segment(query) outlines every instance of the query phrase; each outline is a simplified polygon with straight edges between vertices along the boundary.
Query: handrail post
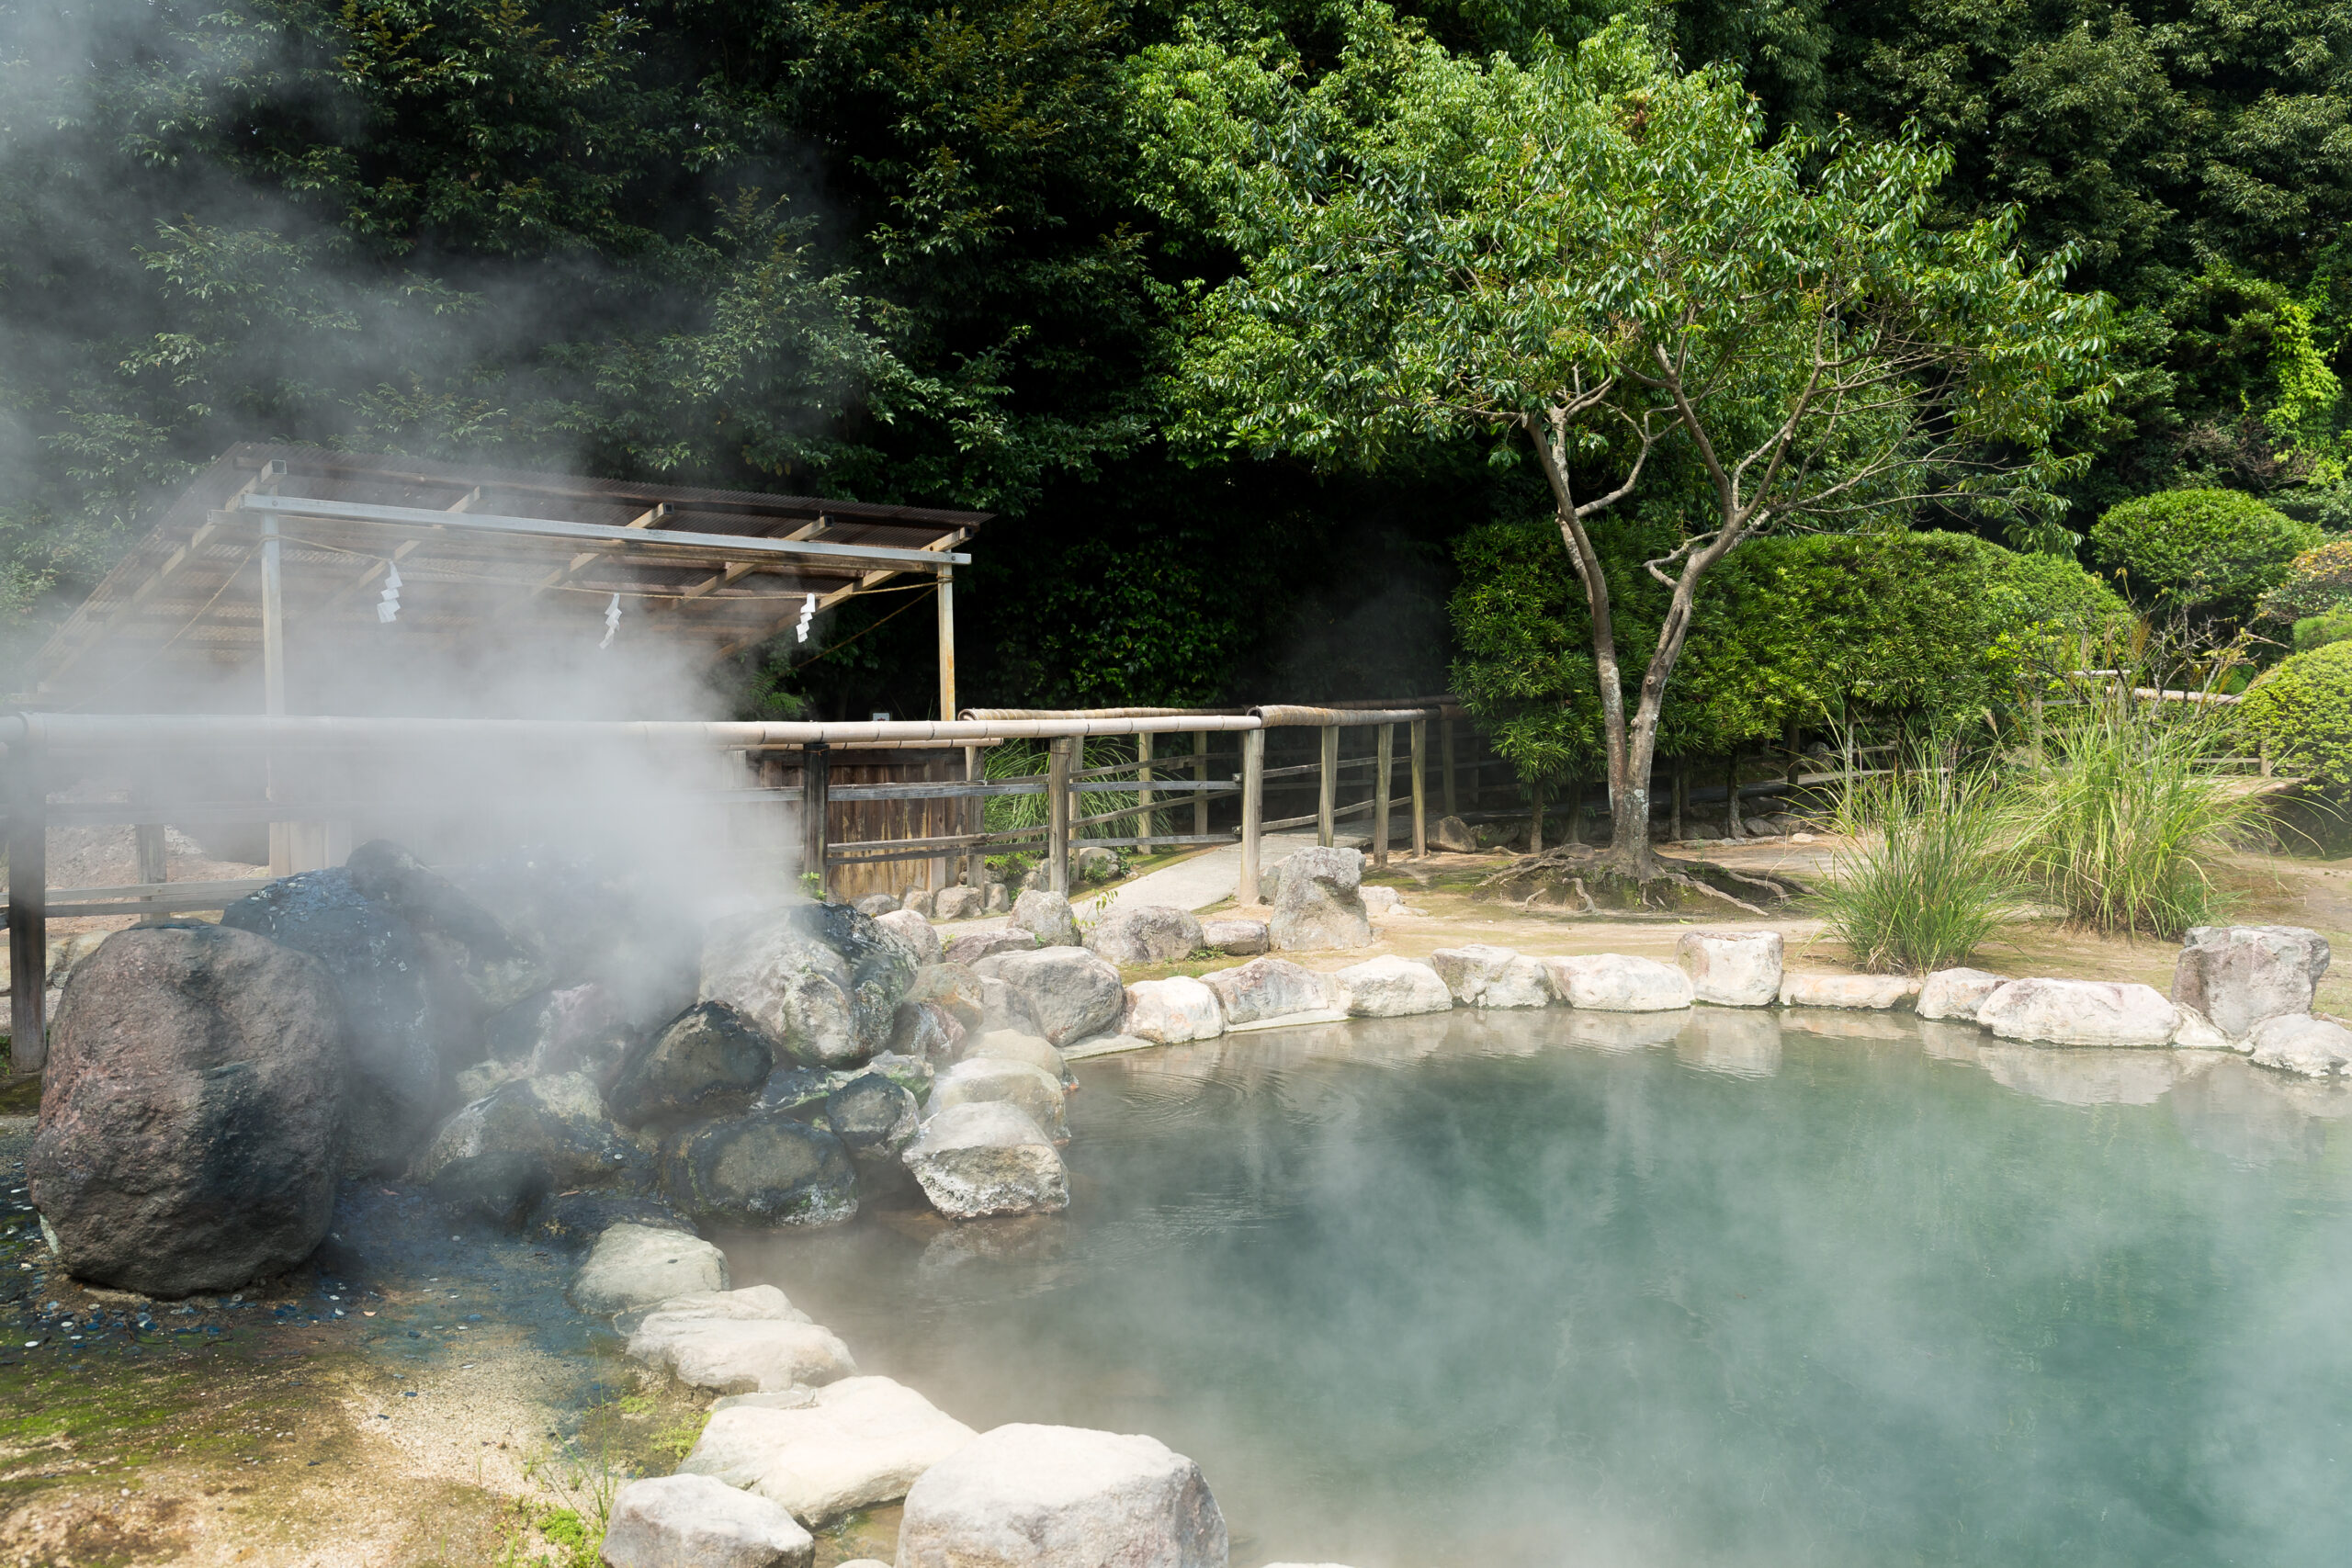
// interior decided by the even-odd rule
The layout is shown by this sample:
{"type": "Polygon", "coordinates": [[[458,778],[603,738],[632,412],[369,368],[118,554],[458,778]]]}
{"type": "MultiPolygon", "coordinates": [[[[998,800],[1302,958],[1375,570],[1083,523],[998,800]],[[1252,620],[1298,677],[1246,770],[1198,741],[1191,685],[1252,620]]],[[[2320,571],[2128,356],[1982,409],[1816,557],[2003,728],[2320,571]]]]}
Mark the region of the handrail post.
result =
{"type": "Polygon", "coordinates": [[[1417,860],[1427,855],[1426,792],[1425,784],[1427,718],[1415,718],[1409,728],[1410,769],[1411,773],[1412,853],[1417,860]]]}
{"type": "Polygon", "coordinates": [[[1151,835],[1151,791],[1148,786],[1152,776],[1150,764],[1153,758],[1153,734],[1149,731],[1139,731],[1136,737],[1138,754],[1137,809],[1135,820],[1138,853],[1148,852],[1151,835]]]}
{"type": "Polygon", "coordinates": [[[820,903],[830,897],[831,869],[827,863],[829,850],[829,747],[821,741],[803,747],[803,791],[802,795],[803,874],[812,873],[818,877],[817,898],[820,903]]]}
{"type": "Polygon", "coordinates": [[[1240,871],[1236,894],[1237,904],[1252,905],[1261,903],[1260,860],[1263,816],[1264,764],[1266,733],[1263,728],[1243,731],[1240,738],[1242,786],[1240,838],[1240,871]]]}
{"type": "Polygon", "coordinates": [[[1048,742],[1048,784],[1049,819],[1048,840],[1048,890],[1067,897],[1070,889],[1069,845],[1072,758],[1078,743],[1076,737],[1056,737],[1048,742]]]}
{"type": "Polygon", "coordinates": [[[1455,739],[1453,719],[1442,716],[1440,721],[1440,741],[1442,770],[1442,802],[1444,814],[1449,817],[1458,816],[1455,739]]]}
{"type": "Polygon", "coordinates": [[[45,993],[47,965],[45,836],[46,832],[46,768],[41,745],[28,735],[10,747],[8,797],[8,943],[11,971],[11,1050],[14,1073],[30,1074],[43,1069],[47,1054],[45,993]]]}
{"type": "Polygon", "coordinates": [[[1322,847],[1331,847],[1335,840],[1335,823],[1339,726],[1321,726],[1319,732],[1320,743],[1317,818],[1317,843],[1322,847]]]}
{"type": "MultiPolygon", "coordinates": [[[[1208,731],[1193,731],[1193,738],[1194,752],[1193,778],[1197,785],[1205,785],[1209,780],[1208,762],[1208,731]]],[[[1205,837],[1209,831],[1209,805],[1208,793],[1205,788],[1197,788],[1194,792],[1193,833],[1197,837],[1205,837]]]]}
{"type": "Polygon", "coordinates": [[[1374,864],[1378,867],[1386,867],[1389,857],[1390,828],[1389,820],[1392,802],[1392,781],[1395,725],[1384,722],[1377,727],[1374,813],[1374,821],[1372,840],[1374,864]]]}

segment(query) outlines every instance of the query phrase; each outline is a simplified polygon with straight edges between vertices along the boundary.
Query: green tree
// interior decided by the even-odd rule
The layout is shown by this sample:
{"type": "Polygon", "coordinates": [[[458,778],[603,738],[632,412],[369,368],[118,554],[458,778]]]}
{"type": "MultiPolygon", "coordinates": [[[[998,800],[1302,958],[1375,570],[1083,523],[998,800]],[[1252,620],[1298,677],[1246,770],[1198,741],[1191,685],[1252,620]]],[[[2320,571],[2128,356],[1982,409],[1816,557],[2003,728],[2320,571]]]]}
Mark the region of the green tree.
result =
{"type": "Polygon", "coordinates": [[[2253,618],[2260,597],[2286,581],[2299,557],[2322,546],[2324,538],[2316,525],[2296,521],[2243,492],[2210,489],[2165,491],[2123,502],[2108,510],[2092,527],[2090,538],[2095,558],[2103,566],[2121,571],[2131,594],[2152,609],[2184,614],[2200,620],[2240,622],[2253,618]]]}
{"type": "Polygon", "coordinates": [[[1928,220],[1949,156],[1917,141],[1766,139],[1760,115],[1730,75],[1680,71],[1641,28],[1612,25],[1575,49],[1478,62],[1455,58],[1376,5],[1357,10],[1342,61],[1311,85],[1272,45],[1226,49],[1198,34],[1143,56],[1148,169],[1170,210],[1206,211],[1240,259],[1240,274],[1206,295],[1183,356],[1190,438],[1207,446],[1374,465],[1411,446],[1481,430],[1524,440],[1547,484],[1560,536],[1588,605],[1614,826],[1608,864],[1626,876],[1650,876],[1649,779],[1665,696],[1705,574],[1747,538],[1770,527],[1848,527],[1932,501],[1963,504],[2038,536],[2049,519],[2047,485],[2076,468],[2049,445],[2059,420],[2098,400],[2103,300],[2065,293],[2063,260],[2029,266],[2015,254],[2011,218],[1939,228],[1928,220]],[[1701,481],[1676,497],[1674,536],[1639,566],[1669,592],[1636,696],[1627,702],[1607,535],[1659,457],[1689,464],[1701,481]]]}

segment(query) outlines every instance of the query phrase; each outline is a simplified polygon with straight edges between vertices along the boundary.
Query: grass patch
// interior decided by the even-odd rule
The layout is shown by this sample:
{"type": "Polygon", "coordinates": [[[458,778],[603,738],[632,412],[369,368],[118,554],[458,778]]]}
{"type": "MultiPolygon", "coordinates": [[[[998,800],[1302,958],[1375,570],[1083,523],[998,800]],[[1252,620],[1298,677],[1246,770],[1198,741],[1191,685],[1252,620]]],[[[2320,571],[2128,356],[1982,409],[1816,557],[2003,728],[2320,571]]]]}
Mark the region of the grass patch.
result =
{"type": "Polygon", "coordinates": [[[1814,902],[1832,931],[1865,971],[1919,974],[1963,964],[1990,935],[2022,891],[2007,846],[2007,816],[1995,775],[1946,758],[1941,766],[1860,783],[1841,805],[1836,829],[1849,838],[1849,847],[1838,852],[1814,902]]]}

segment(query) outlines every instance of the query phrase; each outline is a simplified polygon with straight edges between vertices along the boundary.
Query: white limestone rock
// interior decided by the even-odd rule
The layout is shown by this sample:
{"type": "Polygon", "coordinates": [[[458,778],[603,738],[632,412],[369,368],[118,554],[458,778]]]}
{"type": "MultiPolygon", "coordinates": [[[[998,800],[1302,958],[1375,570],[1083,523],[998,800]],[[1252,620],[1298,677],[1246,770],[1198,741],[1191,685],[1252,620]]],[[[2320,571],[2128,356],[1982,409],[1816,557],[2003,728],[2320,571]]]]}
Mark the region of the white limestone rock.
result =
{"type": "Polygon", "coordinates": [[[706,1475],[682,1473],[629,1482],[614,1495],[602,1547],[602,1562],[610,1568],[811,1568],[815,1540],[781,1504],[736,1490],[706,1475]]]}
{"type": "Polygon", "coordinates": [[[1554,998],[1543,961],[1499,946],[1476,943],[1432,953],[1429,961],[1460,1005],[1489,1009],[1520,1009],[1549,1006],[1554,998]]]}
{"type": "Polygon", "coordinates": [[[2352,1072],[2352,1030],[2329,1021],[2302,1014],[2268,1018],[2255,1026],[2248,1037],[2254,1065],[2321,1079],[2352,1072]]]}
{"type": "Polygon", "coordinates": [[[1265,920],[1230,918],[1203,921],[1201,946],[1229,956],[1247,957],[1267,953],[1271,945],[1270,930],[1265,920]]]}
{"type": "Polygon", "coordinates": [[[1230,969],[1205,974],[1199,978],[1216,997],[1228,1030],[1299,1014],[1329,1013],[1340,1006],[1331,979],[1283,958],[1266,956],[1230,969]]]}
{"type": "MultiPolygon", "coordinates": [[[[777,1291],[773,1301],[734,1302],[688,1301],[665,1304],[637,1325],[627,1344],[629,1357],[684,1383],[722,1394],[769,1393],[828,1383],[856,1373],[854,1360],[840,1338],[791,1306],[777,1291]]],[[[727,1292],[731,1298],[751,1292],[727,1292]]]]}
{"type": "Polygon", "coordinates": [[[1778,931],[1734,930],[1701,931],[1685,931],[1678,940],[1678,958],[1690,978],[1693,1000],[1722,1006],[1763,1007],[1777,1001],[1783,973],[1783,939],[1778,931]]]}
{"type": "Polygon", "coordinates": [[[1066,1097],[1059,1076],[1030,1061],[1000,1056],[968,1056],[936,1077],[927,1109],[933,1113],[961,1105],[999,1101],[1012,1103],[1047,1134],[1058,1141],[1066,1135],[1066,1097]]]}
{"type": "Polygon", "coordinates": [[[1186,976],[1159,980],[1137,982],[1126,987],[1127,1006],[1121,1032],[1159,1043],[1174,1043],[1216,1037],[1226,1032],[1222,1008],[1215,992],[1202,981],[1186,976]]]}
{"type": "Polygon", "coordinates": [[[2010,977],[1973,968],[1959,967],[1932,972],[1922,982],[1917,1003],[1917,1013],[1922,1020],[1962,1020],[1973,1021],[1985,1000],[2010,977]]]}
{"type": "Polygon", "coordinates": [[[858,1376],[830,1383],[797,1407],[733,1406],[715,1412],[679,1471],[743,1488],[785,1508],[803,1525],[819,1529],[861,1509],[899,1500],[924,1472],[974,1439],[974,1430],[941,1412],[919,1393],[886,1377],[858,1376]]]}
{"type": "Polygon", "coordinates": [[[956,886],[941,889],[934,895],[933,903],[934,918],[943,922],[952,922],[981,918],[986,906],[986,896],[980,888],[963,886],[956,886]]]}
{"type": "Polygon", "coordinates": [[[1085,948],[1115,965],[1162,963],[1183,959],[1205,943],[1203,924],[1188,911],[1167,906],[1133,906],[1114,910],[1084,934],[1085,948]]]}
{"type": "Polygon", "coordinates": [[[1693,979],[1679,967],[1643,957],[1605,953],[1546,957],[1541,962],[1551,994],[1565,1005],[1586,1010],[1618,1012],[1656,1012],[1690,1008],[1694,998],[1693,979]]]}
{"type": "Polygon", "coordinates": [[[645,1322],[658,1315],[674,1323],[694,1320],[770,1321],[810,1322],[809,1316],[795,1308],[779,1288],[764,1284],[740,1289],[689,1293],[616,1314],[615,1325],[625,1336],[634,1336],[645,1322]]]}
{"type": "Polygon", "coordinates": [[[1033,934],[1038,947],[1079,946],[1079,934],[1073,911],[1066,895],[1034,888],[1022,891],[1012,904],[1012,926],[1033,934]]]}
{"type": "Polygon", "coordinates": [[[1039,1069],[1067,1087],[1069,1080],[1064,1055],[1037,1035],[1023,1031],[1001,1030],[984,1032],[964,1047],[963,1059],[984,1059],[1019,1062],[1039,1069]]]}
{"type": "Polygon", "coordinates": [[[1062,1211],[1069,1203],[1067,1172],[1053,1141],[1016,1105],[1001,1100],[983,1100],[938,1109],[900,1157],[937,1213],[954,1219],[1062,1211]]]}
{"type": "Polygon", "coordinates": [[[1978,1021],[1999,1037],[2070,1045],[2111,1046],[2160,1046],[2169,1044],[2180,1022],[2177,1009],[2154,988],[2139,984],[2038,978],[2011,979],[1994,990],[1979,1010],[1978,1021]]]}
{"type": "Polygon", "coordinates": [[[1001,954],[991,961],[992,973],[1024,1002],[1040,1033],[1057,1047],[1114,1028],[1125,1006],[1125,992],[1115,966],[1083,948],[1055,947],[1001,954]]]}
{"type": "Polygon", "coordinates": [[[1274,867],[1275,887],[1269,927],[1272,946],[1279,951],[1331,951],[1365,947],[1374,941],[1361,890],[1363,855],[1356,850],[1317,847],[1298,851],[1274,867]]]}
{"type": "Polygon", "coordinates": [[[1450,1010],[1454,998],[1445,981],[1432,965],[1395,955],[1384,955],[1341,969],[1330,977],[1340,991],[1347,1012],[1356,1017],[1394,1017],[1450,1010]]]}
{"type": "Polygon", "coordinates": [[[2327,941],[2313,930],[2287,926],[2220,926],[2191,928],[2177,962],[2171,998],[2177,1005],[2195,1009],[2233,1040],[2245,1038],[2267,1018],[2310,1014],[2318,983],[2329,966],[2331,953],[2327,941]]]}
{"type": "Polygon", "coordinates": [[[575,1277],[570,1293],[573,1303],[584,1312],[604,1315],[676,1296],[727,1290],[729,1280],[725,1258],[717,1247],[695,1235],[670,1229],[620,1223],[603,1232],[575,1277]]]}
{"type": "Polygon", "coordinates": [[[944,947],[938,934],[924,915],[909,908],[899,908],[876,917],[876,924],[909,949],[914,955],[918,966],[933,964],[944,961],[944,947]]]}
{"type": "Polygon", "coordinates": [[[899,1537],[898,1568],[1227,1568],[1229,1549],[1225,1520],[1197,1465],[1153,1438],[1058,1427],[1012,1423],[985,1433],[929,1470],[908,1493],[899,1537]]]}
{"type": "Polygon", "coordinates": [[[1359,888],[1359,894],[1367,913],[1374,920],[1403,910],[1400,892],[1391,886],[1363,886],[1359,888]]]}
{"type": "Polygon", "coordinates": [[[1885,1010],[1918,994],[1921,981],[1905,976],[1858,976],[1811,974],[1784,975],[1779,999],[1782,1007],[1799,1007],[1885,1010]]]}
{"type": "Polygon", "coordinates": [[[2224,1033],[2193,1007],[2177,1004],[2180,1021],[2170,1042],[2175,1047],[2190,1050],[2217,1050],[2251,1051],[2250,1041],[2233,1039],[2224,1033]]]}

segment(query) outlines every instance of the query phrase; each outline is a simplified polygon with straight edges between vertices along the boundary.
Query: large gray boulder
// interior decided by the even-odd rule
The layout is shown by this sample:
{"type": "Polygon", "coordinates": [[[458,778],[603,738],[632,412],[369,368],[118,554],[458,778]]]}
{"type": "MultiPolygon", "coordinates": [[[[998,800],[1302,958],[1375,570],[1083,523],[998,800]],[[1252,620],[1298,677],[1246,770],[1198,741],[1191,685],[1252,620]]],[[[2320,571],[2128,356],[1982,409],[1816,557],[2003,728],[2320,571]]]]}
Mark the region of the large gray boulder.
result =
{"type": "Polygon", "coordinates": [[[2244,1039],[2267,1019],[2308,1013],[2332,957],[2328,942],[2313,930],[2287,926],[2192,927],[2177,959],[2171,996],[2177,1005],[2195,1010],[2232,1040],[2244,1039]]]}
{"type": "Polygon", "coordinates": [[[1994,1033],[2004,1038],[2072,1045],[2137,1047],[2169,1045],[2179,1025],[2179,1010],[2154,988],[2138,984],[2028,978],[2008,981],[1991,992],[1978,1011],[1978,1021],[1994,1033]]]}
{"type": "Polygon", "coordinates": [[[931,1468],[908,1493],[899,1537],[898,1568],[1227,1568],[1229,1543],[1223,1517],[1197,1465],[1150,1437],[1013,1423],[984,1433],[931,1468]]]}
{"type": "Polygon", "coordinates": [[[1229,956],[1249,957],[1267,953],[1271,945],[1271,934],[1267,922],[1254,919],[1230,918],[1202,921],[1202,946],[1229,956]]]}
{"type": "Polygon", "coordinates": [[[933,1003],[945,1010],[967,1032],[980,1028],[988,1001],[980,975],[962,963],[942,961],[919,969],[908,995],[908,1002],[933,1003]]]}
{"type": "Polygon", "coordinates": [[[1690,978],[1694,1000],[1719,1006],[1765,1007],[1778,998],[1783,968],[1783,940],[1780,932],[1768,931],[1724,930],[1687,931],[1678,939],[1677,954],[1690,978]]]}
{"type": "Polygon", "coordinates": [[[920,966],[940,963],[944,956],[944,945],[934,928],[924,915],[911,908],[902,908],[883,913],[876,918],[876,926],[905,945],[920,966]]]}
{"type": "Polygon", "coordinates": [[[1910,976],[1802,973],[1783,976],[1780,1001],[1783,1007],[1887,1010],[1919,993],[1922,982],[1910,976]]]}
{"type": "Polygon", "coordinates": [[[1222,1008],[1213,989],[1196,978],[1178,976],[1166,979],[1138,982],[1126,987],[1127,1004],[1121,1027],[1122,1033],[1159,1043],[1176,1043],[1222,1035],[1225,1026],[1222,1008]]]}
{"type": "Polygon", "coordinates": [[[474,897],[392,842],[379,839],[361,844],[347,857],[345,868],[353,889],[363,897],[392,910],[423,936],[464,978],[484,1013],[493,1013],[560,980],[554,967],[534,941],[511,930],[474,897]]]}
{"type": "Polygon", "coordinates": [[[1274,869],[1275,887],[1269,927],[1272,947],[1278,951],[1327,951],[1370,946],[1374,937],[1360,892],[1363,856],[1355,850],[1317,847],[1295,852],[1274,869]]]}
{"type": "Polygon", "coordinates": [[[1066,896],[1043,889],[1028,889],[1022,892],[1012,907],[1012,926],[1033,935],[1040,947],[1080,945],[1075,917],[1066,896]]]}
{"type": "Polygon", "coordinates": [[[1393,1017],[1449,1010],[1453,1005],[1453,996],[1444,980],[1431,965],[1395,955],[1384,955],[1340,970],[1331,977],[1346,998],[1345,1007],[1352,1017],[1393,1017]]]}
{"type": "Polygon", "coordinates": [[[1331,977],[1308,970],[1289,960],[1267,956],[1230,969],[1212,972],[1199,977],[1216,997],[1228,1029],[1307,1014],[1332,1014],[1343,1005],[1331,977]]]}
{"type": "Polygon", "coordinates": [[[1930,973],[1922,982],[1915,1009],[1922,1020],[1975,1020],[1982,1006],[2010,977],[1973,968],[1959,967],[1930,973]]]}
{"type": "Polygon", "coordinates": [[[2254,1065],[2315,1077],[2328,1077],[2352,1071],[2352,1031],[2334,1022],[2307,1015],[2286,1015],[2267,1019],[2256,1025],[2248,1038],[2254,1065]]]}
{"type": "Polygon", "coordinates": [[[626,1314],[617,1321],[628,1331],[628,1355],[689,1387],[728,1395],[773,1393],[823,1384],[855,1374],[856,1367],[846,1346],[829,1329],[815,1324],[771,1286],[709,1293],[664,1300],[633,1321],[626,1314]]]}
{"type": "Polygon", "coordinates": [[[605,1315],[677,1297],[727,1291],[729,1278],[724,1256],[717,1247],[693,1235],[670,1228],[622,1223],[608,1227],[597,1239],[575,1276],[570,1293],[573,1303],[585,1313],[605,1315]]]}
{"type": "Polygon", "coordinates": [[[724,1002],[752,1021],[792,1059],[812,1066],[841,1067],[857,1065],[888,1045],[895,1010],[911,988],[918,964],[908,947],[855,909],[841,905],[797,904],[738,917],[715,924],[705,938],[699,999],[724,1002]]]}
{"type": "Polygon", "coordinates": [[[1125,1006],[1125,993],[1115,966],[1081,948],[1058,947],[1003,953],[987,961],[992,975],[1018,998],[1039,1033],[1055,1045],[1061,1046],[1115,1027],[1125,1006]]]}
{"type": "Polygon", "coordinates": [[[974,1430],[943,1413],[915,1391],[886,1377],[854,1376],[826,1383],[805,1404],[789,1405],[743,1404],[717,1410],[680,1467],[681,1473],[702,1473],[773,1500],[810,1528],[822,1528],[854,1512],[901,1499],[919,1476],[973,1439],[974,1430]]]}
{"type": "Polygon", "coordinates": [[[1122,964],[1164,963],[1183,958],[1205,944],[1203,924],[1188,911],[1167,906],[1134,906],[1114,910],[1086,933],[1084,946],[1110,963],[1122,964]]]}
{"type": "Polygon", "coordinates": [[[1692,978],[1679,967],[1639,956],[1602,953],[1543,958],[1541,962],[1552,994],[1566,1005],[1586,1010],[1622,1012],[1669,1011],[1690,1007],[1695,998],[1692,978]]]}
{"type": "Polygon", "coordinates": [[[578,1074],[548,1078],[514,1080],[462,1108],[443,1122],[412,1168],[413,1178],[454,1191],[513,1182],[546,1190],[634,1182],[645,1176],[645,1153],[608,1117],[604,1100],[589,1079],[578,1074]]]}
{"type": "Polygon", "coordinates": [[[1433,848],[1448,852],[1476,853],[1479,848],[1475,833],[1460,816],[1449,815],[1441,818],[1430,829],[1430,841],[1433,848]]]}
{"type": "Polygon", "coordinates": [[[320,961],[243,931],[196,923],[119,931],[82,962],[68,986],[51,1039],[39,1122],[25,1165],[29,1192],[68,1273],[95,1284],[163,1297],[232,1289],[300,1263],[327,1234],[341,1160],[345,1068],[337,989],[320,961]]]}
{"type": "Polygon", "coordinates": [[[358,893],[350,873],[338,867],[289,876],[228,906],[220,922],[223,928],[249,932],[320,960],[337,997],[350,1075],[345,1150],[349,1169],[372,1173],[395,1172],[413,1156],[442,1109],[446,1068],[478,1055],[481,1024],[456,971],[400,913],[358,893]]]}
{"type": "Polygon", "coordinates": [[[921,1122],[915,1094],[882,1073],[868,1071],[831,1090],[824,1102],[823,1122],[848,1151],[862,1172],[877,1168],[897,1172],[899,1155],[916,1135],[921,1122]]]}
{"type": "Polygon", "coordinates": [[[739,1110],[748,1105],[775,1065],[768,1036],[723,1002],[698,1002],[630,1050],[606,1099],[612,1115],[625,1125],[637,1126],[739,1110]]]}
{"type": "Polygon", "coordinates": [[[941,889],[933,897],[933,917],[944,923],[979,918],[986,908],[987,897],[980,888],[958,885],[941,889]]]}
{"type": "Polygon", "coordinates": [[[1016,1105],[1043,1130],[1058,1141],[1066,1136],[1066,1097],[1058,1076],[1037,1063],[1003,1055],[971,1055],[953,1066],[935,1079],[928,1108],[933,1113],[957,1105],[987,1101],[1004,1101],[1016,1105]]]}
{"type": "Polygon", "coordinates": [[[601,1560],[609,1568],[810,1568],[814,1559],[814,1540],[781,1504],[734,1488],[706,1475],[683,1472],[629,1482],[614,1494],[603,1541],[601,1560]]]}
{"type": "Polygon", "coordinates": [[[676,1136],[662,1153],[662,1179],[666,1195],[681,1211],[702,1222],[738,1226],[806,1226],[837,1223],[854,1217],[858,1203],[854,1160],[839,1138],[829,1131],[807,1125],[781,1109],[757,1108],[745,1113],[695,1127],[676,1136]]]}
{"type": "Polygon", "coordinates": [[[977,965],[990,958],[1008,953],[1034,951],[1041,946],[1035,933],[1021,928],[1007,926],[974,931],[958,937],[944,949],[944,962],[962,965],[977,965]]]}
{"type": "Polygon", "coordinates": [[[1473,943],[1458,948],[1438,950],[1430,954],[1430,963],[1462,1006],[1488,1009],[1521,1009],[1549,1006],[1555,995],[1543,961],[1493,944],[1473,943]]]}
{"type": "Polygon", "coordinates": [[[1069,1204],[1066,1168],[1053,1142],[1018,1105],[1001,1099],[959,1103],[935,1111],[901,1157],[933,1208],[951,1219],[1062,1211],[1069,1204]]]}

